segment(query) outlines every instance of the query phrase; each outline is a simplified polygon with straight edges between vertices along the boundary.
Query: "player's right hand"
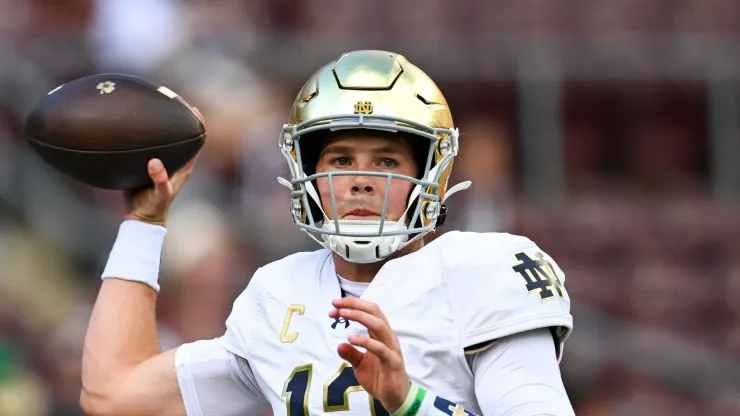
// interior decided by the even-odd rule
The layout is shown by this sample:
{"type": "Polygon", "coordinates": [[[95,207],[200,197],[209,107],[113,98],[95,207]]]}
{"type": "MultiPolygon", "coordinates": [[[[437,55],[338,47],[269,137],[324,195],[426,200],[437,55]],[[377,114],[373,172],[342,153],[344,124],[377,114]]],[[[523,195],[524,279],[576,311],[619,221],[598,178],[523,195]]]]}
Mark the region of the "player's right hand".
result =
{"type": "Polygon", "coordinates": [[[166,226],[167,214],[172,203],[192,173],[197,156],[170,177],[163,164],[158,158],[150,160],[147,167],[149,175],[154,185],[144,189],[126,192],[125,197],[127,211],[125,218],[162,226],[166,226]]]}

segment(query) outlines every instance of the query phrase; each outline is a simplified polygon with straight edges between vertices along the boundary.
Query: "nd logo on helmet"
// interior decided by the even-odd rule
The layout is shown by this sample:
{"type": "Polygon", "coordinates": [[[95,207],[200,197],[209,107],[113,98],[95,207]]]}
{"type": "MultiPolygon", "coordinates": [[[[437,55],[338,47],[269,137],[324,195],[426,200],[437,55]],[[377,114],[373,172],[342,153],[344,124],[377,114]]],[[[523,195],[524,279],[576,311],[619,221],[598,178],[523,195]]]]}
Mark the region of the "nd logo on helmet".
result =
{"type": "Polygon", "coordinates": [[[368,101],[362,102],[363,101],[359,101],[355,104],[354,109],[354,113],[357,114],[372,114],[373,112],[373,107],[372,102],[368,101]]]}

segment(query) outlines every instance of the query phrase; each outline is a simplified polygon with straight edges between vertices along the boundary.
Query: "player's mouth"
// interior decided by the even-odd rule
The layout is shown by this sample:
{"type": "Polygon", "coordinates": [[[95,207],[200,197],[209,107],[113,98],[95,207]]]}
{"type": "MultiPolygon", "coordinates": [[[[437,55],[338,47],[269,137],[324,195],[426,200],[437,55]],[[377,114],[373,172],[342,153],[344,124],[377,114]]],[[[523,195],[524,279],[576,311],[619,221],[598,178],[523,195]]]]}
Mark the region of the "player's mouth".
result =
{"type": "Polygon", "coordinates": [[[346,213],[342,218],[342,219],[346,220],[350,220],[355,219],[364,220],[376,218],[380,218],[380,214],[372,210],[365,208],[356,208],[346,213]]]}

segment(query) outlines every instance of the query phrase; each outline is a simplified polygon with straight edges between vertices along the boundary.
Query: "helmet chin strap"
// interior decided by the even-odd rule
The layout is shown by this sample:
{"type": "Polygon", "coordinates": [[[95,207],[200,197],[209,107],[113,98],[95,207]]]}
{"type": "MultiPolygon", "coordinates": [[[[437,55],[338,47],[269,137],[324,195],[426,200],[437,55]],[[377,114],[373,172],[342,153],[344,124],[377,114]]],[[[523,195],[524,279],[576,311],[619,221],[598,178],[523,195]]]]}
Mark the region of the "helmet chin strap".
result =
{"type": "Polygon", "coordinates": [[[455,193],[456,193],[460,191],[468,189],[472,184],[472,181],[464,181],[459,183],[448,189],[442,199],[442,203],[444,203],[451,196],[455,193]]]}

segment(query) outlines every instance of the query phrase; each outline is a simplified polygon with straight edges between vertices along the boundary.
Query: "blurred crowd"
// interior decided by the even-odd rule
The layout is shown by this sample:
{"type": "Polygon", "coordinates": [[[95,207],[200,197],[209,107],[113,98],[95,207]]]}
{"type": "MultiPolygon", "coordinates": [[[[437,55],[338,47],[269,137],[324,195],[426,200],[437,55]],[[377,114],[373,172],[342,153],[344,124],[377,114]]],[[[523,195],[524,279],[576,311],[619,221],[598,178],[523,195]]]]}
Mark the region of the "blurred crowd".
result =
{"type": "MultiPolygon", "coordinates": [[[[370,2],[287,0],[0,0],[0,416],[29,415],[79,416],[81,345],[100,276],[123,210],[119,193],[89,189],[57,174],[39,160],[23,140],[24,115],[49,91],[68,80],[93,73],[114,71],[138,74],[165,84],[201,110],[207,121],[209,136],[194,175],[174,205],[164,255],[158,311],[162,348],[221,335],[232,303],[258,266],[299,250],[314,250],[316,244],[301,235],[289,218],[287,191],[277,185],[276,177],[287,174],[276,141],[298,87],[319,66],[348,49],[382,48],[414,56],[436,56],[436,62],[421,66],[440,83],[463,135],[452,181],[473,180],[472,188],[451,198],[448,229],[509,232],[528,236],[553,256],[566,273],[576,326],[562,363],[565,382],[578,415],[740,415],[740,301],[740,217],[737,206],[717,199],[711,185],[715,170],[709,144],[711,114],[705,81],[695,77],[634,81],[615,80],[596,72],[583,79],[565,75],[561,87],[559,121],[566,193],[541,198],[522,191],[523,161],[522,126],[540,121],[522,117],[520,87],[515,77],[460,76],[449,61],[484,62],[470,55],[498,37],[570,38],[585,41],[618,35],[642,39],[694,35],[728,40],[740,36],[740,4],[732,0],[431,0],[377,0],[370,2]],[[454,52],[440,47],[453,38],[472,49],[454,52]]],[[[739,95],[738,82],[727,84],[739,95]]]]}

